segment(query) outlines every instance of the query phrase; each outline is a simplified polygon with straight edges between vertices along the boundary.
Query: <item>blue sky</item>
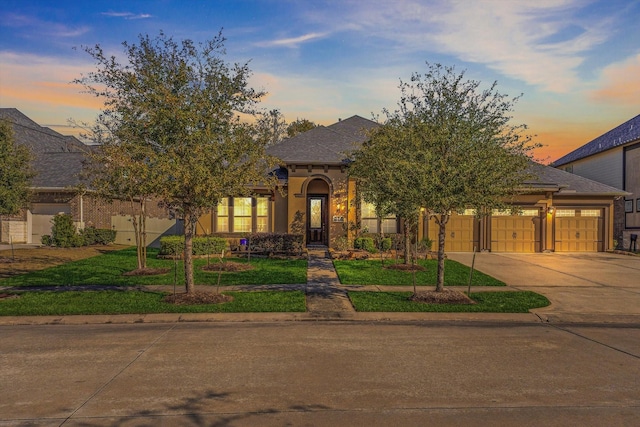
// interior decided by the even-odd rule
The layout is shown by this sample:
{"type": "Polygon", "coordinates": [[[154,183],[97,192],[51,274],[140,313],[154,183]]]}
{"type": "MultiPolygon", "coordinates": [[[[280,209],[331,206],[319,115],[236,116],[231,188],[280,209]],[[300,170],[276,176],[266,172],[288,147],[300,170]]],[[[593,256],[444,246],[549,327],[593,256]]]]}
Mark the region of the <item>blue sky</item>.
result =
{"type": "Polygon", "coordinates": [[[42,125],[50,126],[63,133],[74,133],[64,126],[69,118],[91,122],[101,105],[69,82],[94,68],[90,57],[78,47],[99,44],[109,53],[121,55],[121,41],[136,42],[139,34],[156,35],[161,30],[175,38],[202,41],[214,37],[222,27],[225,36],[228,62],[250,62],[253,86],[268,91],[261,106],[280,109],[288,121],[303,117],[324,125],[355,114],[368,118],[386,108],[395,109],[399,96],[398,83],[425,69],[425,61],[450,65],[487,85],[497,80],[499,91],[515,96],[523,94],[514,114],[516,123],[526,123],[545,147],[536,154],[546,162],[555,159],[640,113],[640,0],[490,0],[354,1],[350,0],[276,1],[191,1],[187,0],[131,1],[63,1],[3,0],[0,6],[0,107],[15,107],[42,125]]]}

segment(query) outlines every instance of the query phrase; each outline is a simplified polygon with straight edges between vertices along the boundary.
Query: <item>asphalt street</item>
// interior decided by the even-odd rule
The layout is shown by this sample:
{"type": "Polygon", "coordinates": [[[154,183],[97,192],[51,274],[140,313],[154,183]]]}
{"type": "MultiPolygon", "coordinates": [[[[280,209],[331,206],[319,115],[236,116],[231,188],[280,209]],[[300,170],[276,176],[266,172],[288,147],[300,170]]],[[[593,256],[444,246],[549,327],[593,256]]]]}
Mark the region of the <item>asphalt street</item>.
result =
{"type": "Polygon", "coordinates": [[[552,324],[537,322],[369,322],[291,321],[274,323],[240,322],[173,322],[153,324],[32,325],[0,326],[0,426],[148,426],[165,425],[196,426],[284,426],[493,425],[544,426],[592,425],[623,426],[640,425],[640,326],[631,324],[552,324]]]}

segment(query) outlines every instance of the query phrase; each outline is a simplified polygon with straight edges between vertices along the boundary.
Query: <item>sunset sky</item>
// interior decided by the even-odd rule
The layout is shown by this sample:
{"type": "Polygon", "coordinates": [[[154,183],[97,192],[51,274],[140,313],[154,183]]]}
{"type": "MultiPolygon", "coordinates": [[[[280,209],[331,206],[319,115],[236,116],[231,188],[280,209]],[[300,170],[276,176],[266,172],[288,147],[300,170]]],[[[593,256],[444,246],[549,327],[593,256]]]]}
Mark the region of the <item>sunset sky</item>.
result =
{"type": "Polygon", "coordinates": [[[536,155],[544,162],[552,161],[640,113],[640,0],[393,0],[334,0],[192,1],[188,0],[126,1],[2,0],[0,7],[0,107],[15,107],[34,120],[67,135],[75,132],[66,126],[69,119],[91,122],[96,116],[101,104],[69,82],[94,69],[93,61],[80,47],[100,44],[109,54],[122,55],[121,41],[137,42],[139,34],[157,35],[160,30],[175,38],[202,41],[214,37],[222,27],[225,36],[228,62],[250,62],[253,86],[268,91],[261,107],[281,110],[288,122],[303,117],[324,125],[357,114],[367,118],[398,106],[398,83],[425,69],[425,61],[454,66],[470,79],[479,80],[486,86],[497,80],[499,91],[514,96],[524,94],[516,106],[514,123],[526,123],[544,146],[536,155]]]}

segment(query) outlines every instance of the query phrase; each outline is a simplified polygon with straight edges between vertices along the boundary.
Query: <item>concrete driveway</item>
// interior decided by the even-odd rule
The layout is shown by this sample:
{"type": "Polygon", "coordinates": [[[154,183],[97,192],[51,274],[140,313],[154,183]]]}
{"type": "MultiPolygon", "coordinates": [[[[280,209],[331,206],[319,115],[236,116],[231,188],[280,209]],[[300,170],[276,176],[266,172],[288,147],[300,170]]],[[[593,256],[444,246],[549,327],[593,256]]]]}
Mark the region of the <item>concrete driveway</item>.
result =
{"type": "MultiPolygon", "coordinates": [[[[640,322],[640,257],[606,253],[542,253],[526,254],[485,252],[476,254],[475,269],[496,277],[514,288],[533,291],[544,295],[553,303],[548,307],[533,311],[546,321],[563,321],[640,322]]],[[[471,265],[472,253],[451,253],[447,256],[466,265],[471,265]]]]}

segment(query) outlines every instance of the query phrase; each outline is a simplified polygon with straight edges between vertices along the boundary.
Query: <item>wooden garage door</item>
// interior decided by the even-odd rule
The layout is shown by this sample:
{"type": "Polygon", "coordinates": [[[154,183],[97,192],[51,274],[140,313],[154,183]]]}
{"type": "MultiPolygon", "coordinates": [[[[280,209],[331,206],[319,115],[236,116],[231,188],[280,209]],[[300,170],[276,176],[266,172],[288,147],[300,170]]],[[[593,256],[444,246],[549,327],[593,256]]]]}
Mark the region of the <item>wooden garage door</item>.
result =
{"type": "Polygon", "coordinates": [[[601,209],[596,209],[592,210],[586,209],[557,209],[555,215],[555,251],[562,252],[570,251],[573,252],[595,252],[599,250],[600,238],[600,229],[601,209]]]}
{"type": "MultiPolygon", "coordinates": [[[[474,243],[474,220],[475,216],[471,215],[463,215],[453,214],[448,222],[446,226],[445,251],[450,252],[472,252],[474,243]]],[[[438,244],[438,238],[439,228],[434,219],[430,219],[429,224],[429,231],[428,236],[433,242],[432,249],[437,250],[438,244]]]]}
{"type": "Polygon", "coordinates": [[[52,220],[55,215],[59,213],[65,213],[69,214],[71,211],[69,204],[41,203],[34,203],[31,210],[32,214],[32,243],[40,244],[42,235],[51,235],[52,220]]]}
{"type": "Polygon", "coordinates": [[[501,215],[494,213],[491,219],[491,252],[535,252],[536,234],[535,220],[539,214],[538,209],[528,209],[523,211],[521,215],[501,215]]]}

